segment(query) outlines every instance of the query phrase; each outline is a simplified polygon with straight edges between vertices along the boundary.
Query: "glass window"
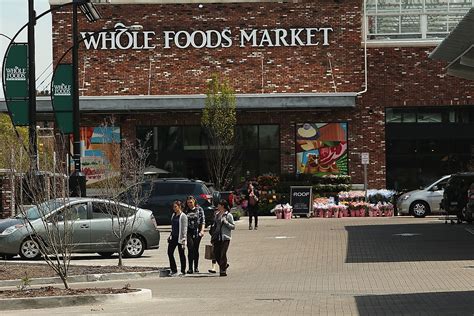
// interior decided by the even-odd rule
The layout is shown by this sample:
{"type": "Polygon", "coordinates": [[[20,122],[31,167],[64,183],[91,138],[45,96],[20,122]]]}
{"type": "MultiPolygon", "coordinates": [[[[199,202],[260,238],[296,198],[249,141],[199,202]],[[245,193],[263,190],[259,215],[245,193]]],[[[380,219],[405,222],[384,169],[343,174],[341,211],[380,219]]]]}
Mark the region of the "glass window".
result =
{"type": "Polygon", "coordinates": [[[401,123],[402,121],[402,116],[401,112],[394,109],[386,109],[386,122],[389,123],[401,123]]]}
{"type": "Polygon", "coordinates": [[[241,143],[244,148],[257,148],[258,146],[258,126],[256,125],[241,125],[237,127],[238,135],[238,136],[241,143]]]}
{"type": "Polygon", "coordinates": [[[472,0],[368,0],[366,9],[367,15],[368,39],[377,40],[420,39],[443,38],[453,29],[473,5],[472,0]]]}
{"type": "Polygon", "coordinates": [[[77,204],[68,206],[62,210],[55,214],[54,218],[58,221],[66,221],[85,220],[88,218],[87,213],[87,203],[79,203],[81,204],[77,204]]]}
{"type": "Polygon", "coordinates": [[[260,125],[259,128],[259,148],[279,148],[279,126],[277,125],[260,125]]]}
{"type": "Polygon", "coordinates": [[[106,205],[103,203],[92,203],[92,219],[98,219],[107,218],[111,218],[111,214],[108,209],[106,205]]]}
{"type": "Polygon", "coordinates": [[[417,122],[420,123],[441,123],[442,121],[442,116],[441,112],[422,111],[417,114],[417,122]]]}
{"type": "Polygon", "coordinates": [[[168,183],[164,182],[166,183],[155,183],[153,186],[153,191],[152,196],[157,196],[174,195],[176,191],[175,188],[175,184],[173,183],[168,183]]]}
{"type": "Polygon", "coordinates": [[[280,155],[279,150],[259,150],[259,156],[260,174],[264,174],[269,173],[278,174],[280,170],[279,171],[280,159],[280,155]]]}
{"type": "Polygon", "coordinates": [[[180,183],[176,184],[176,193],[174,194],[181,195],[195,195],[193,196],[199,195],[204,193],[203,191],[202,193],[201,185],[200,185],[196,183],[180,183]]]}
{"type": "Polygon", "coordinates": [[[183,128],[183,144],[184,150],[203,150],[207,149],[207,146],[206,141],[204,137],[204,130],[199,126],[186,126],[184,127],[183,128]]]}
{"type": "Polygon", "coordinates": [[[182,128],[174,126],[170,126],[166,127],[158,127],[158,137],[159,151],[169,151],[182,150],[183,146],[182,135],[182,128]]]}

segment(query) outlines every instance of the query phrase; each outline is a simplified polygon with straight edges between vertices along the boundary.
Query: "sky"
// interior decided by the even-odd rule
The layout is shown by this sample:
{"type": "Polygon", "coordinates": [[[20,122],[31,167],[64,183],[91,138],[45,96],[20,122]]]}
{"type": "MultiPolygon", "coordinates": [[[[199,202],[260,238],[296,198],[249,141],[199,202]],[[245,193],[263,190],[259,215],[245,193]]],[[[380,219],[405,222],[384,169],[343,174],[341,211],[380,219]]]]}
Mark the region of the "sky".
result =
{"type": "MultiPolygon", "coordinates": [[[[51,15],[48,14],[37,21],[35,30],[36,54],[36,83],[37,89],[44,90],[50,90],[50,85],[52,70],[52,38],[51,15]]],[[[0,0],[0,33],[12,38],[20,28],[28,22],[28,0],[0,0]]],[[[50,9],[48,0],[34,0],[34,5],[37,16],[38,15],[50,9]]],[[[10,41],[2,35],[0,35],[0,67],[2,67],[2,62],[8,45],[10,41]]],[[[27,42],[27,28],[24,29],[14,42],[27,42]]],[[[0,88],[0,99],[4,99],[3,88],[0,88]]]]}

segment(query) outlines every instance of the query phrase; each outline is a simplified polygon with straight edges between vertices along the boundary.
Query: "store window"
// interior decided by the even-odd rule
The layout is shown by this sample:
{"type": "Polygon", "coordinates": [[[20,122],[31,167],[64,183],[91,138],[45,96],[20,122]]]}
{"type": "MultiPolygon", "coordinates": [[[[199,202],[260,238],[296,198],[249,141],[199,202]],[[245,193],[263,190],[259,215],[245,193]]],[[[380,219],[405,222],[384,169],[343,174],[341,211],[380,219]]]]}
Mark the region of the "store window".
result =
{"type": "Polygon", "coordinates": [[[429,108],[425,107],[419,108],[386,108],[386,123],[443,123],[466,124],[474,124],[474,106],[466,106],[464,107],[445,107],[429,108]]]}
{"type": "MultiPolygon", "coordinates": [[[[171,176],[182,176],[208,180],[206,155],[208,148],[208,144],[204,130],[199,126],[161,126],[157,127],[137,127],[137,140],[149,139],[146,143],[150,153],[148,163],[157,167],[171,172],[171,176]]],[[[253,176],[268,173],[278,174],[280,170],[280,130],[278,125],[238,125],[236,129],[237,141],[241,164],[236,174],[241,175],[246,175],[247,171],[253,176]]]]}
{"type": "Polygon", "coordinates": [[[458,23],[474,4],[474,0],[367,0],[366,8],[367,22],[367,38],[369,41],[411,40],[442,39],[453,30],[458,23]]]}

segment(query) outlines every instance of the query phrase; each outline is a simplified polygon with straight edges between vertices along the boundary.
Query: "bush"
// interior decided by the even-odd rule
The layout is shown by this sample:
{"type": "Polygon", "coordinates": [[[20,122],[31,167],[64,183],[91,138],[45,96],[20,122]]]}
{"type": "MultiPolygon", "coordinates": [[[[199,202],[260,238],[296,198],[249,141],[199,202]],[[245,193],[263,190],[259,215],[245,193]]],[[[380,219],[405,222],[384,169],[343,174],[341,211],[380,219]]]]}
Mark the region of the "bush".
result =
{"type": "Polygon", "coordinates": [[[235,211],[231,211],[231,213],[233,216],[235,221],[239,220],[240,219],[242,215],[240,210],[233,210],[235,211]]]}

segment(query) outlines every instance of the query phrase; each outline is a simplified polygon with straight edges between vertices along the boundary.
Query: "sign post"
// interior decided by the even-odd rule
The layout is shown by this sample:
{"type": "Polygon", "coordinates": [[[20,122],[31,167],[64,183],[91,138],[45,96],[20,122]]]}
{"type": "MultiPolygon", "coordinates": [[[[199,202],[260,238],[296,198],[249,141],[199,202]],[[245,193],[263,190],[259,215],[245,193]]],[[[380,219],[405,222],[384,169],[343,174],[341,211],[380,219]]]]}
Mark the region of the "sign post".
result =
{"type": "Polygon", "coordinates": [[[364,186],[365,196],[365,200],[367,200],[367,191],[368,187],[367,172],[367,166],[369,163],[369,153],[365,152],[363,153],[361,153],[361,162],[363,166],[364,170],[364,186]]]}
{"type": "Polygon", "coordinates": [[[290,193],[291,197],[290,199],[290,203],[293,208],[293,214],[296,215],[305,216],[309,218],[312,214],[313,209],[312,187],[310,186],[290,186],[290,193]]]}

